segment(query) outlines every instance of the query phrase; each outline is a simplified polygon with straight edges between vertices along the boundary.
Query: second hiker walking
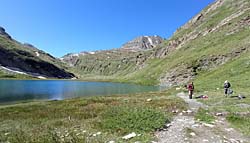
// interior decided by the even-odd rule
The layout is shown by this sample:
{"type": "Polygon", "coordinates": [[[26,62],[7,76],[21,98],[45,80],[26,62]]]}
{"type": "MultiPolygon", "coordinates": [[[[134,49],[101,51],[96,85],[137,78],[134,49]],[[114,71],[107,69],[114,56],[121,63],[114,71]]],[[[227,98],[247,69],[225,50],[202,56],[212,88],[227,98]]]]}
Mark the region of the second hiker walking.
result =
{"type": "Polygon", "coordinates": [[[228,81],[227,79],[224,83],[224,93],[226,97],[230,94],[230,89],[228,89],[232,86],[231,85],[228,81]]]}

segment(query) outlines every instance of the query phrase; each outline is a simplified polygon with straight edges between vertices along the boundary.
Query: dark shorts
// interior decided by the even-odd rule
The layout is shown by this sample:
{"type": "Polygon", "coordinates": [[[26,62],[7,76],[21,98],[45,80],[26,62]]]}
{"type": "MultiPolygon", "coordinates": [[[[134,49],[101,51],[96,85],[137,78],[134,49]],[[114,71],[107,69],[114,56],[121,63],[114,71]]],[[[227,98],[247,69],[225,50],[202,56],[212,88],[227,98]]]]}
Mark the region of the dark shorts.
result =
{"type": "Polygon", "coordinates": [[[194,90],[189,90],[189,98],[192,99],[193,91],[194,90]]]}
{"type": "Polygon", "coordinates": [[[229,94],[229,88],[224,88],[224,92],[226,95],[229,94]]]}

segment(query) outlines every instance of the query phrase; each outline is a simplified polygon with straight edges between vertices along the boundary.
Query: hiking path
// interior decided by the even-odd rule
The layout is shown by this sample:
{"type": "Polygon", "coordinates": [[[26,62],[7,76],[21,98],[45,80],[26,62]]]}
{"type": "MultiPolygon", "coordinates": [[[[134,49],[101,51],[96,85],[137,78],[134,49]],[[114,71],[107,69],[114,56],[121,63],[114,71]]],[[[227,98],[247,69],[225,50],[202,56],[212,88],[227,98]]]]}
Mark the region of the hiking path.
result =
{"type": "Polygon", "coordinates": [[[188,104],[189,108],[187,111],[183,111],[178,113],[179,114],[175,116],[170,124],[164,126],[169,127],[164,130],[159,131],[155,133],[156,138],[157,136],[158,142],[156,143],[250,143],[250,138],[245,136],[241,133],[235,129],[230,126],[230,125],[223,116],[216,116],[216,120],[213,124],[209,124],[196,121],[194,117],[195,113],[197,113],[198,109],[201,108],[207,109],[209,107],[194,99],[189,99],[187,95],[184,95],[186,94],[182,92],[177,94],[177,96],[181,98],[188,104]]]}

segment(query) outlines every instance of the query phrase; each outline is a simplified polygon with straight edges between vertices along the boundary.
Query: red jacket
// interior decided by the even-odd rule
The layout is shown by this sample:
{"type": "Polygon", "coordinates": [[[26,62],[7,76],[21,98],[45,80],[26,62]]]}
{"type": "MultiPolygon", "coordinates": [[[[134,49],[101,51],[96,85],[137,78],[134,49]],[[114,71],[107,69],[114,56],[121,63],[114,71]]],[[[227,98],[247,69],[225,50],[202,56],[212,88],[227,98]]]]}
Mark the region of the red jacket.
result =
{"type": "Polygon", "coordinates": [[[191,91],[195,90],[194,89],[194,85],[193,84],[189,84],[188,86],[188,90],[191,91]]]}

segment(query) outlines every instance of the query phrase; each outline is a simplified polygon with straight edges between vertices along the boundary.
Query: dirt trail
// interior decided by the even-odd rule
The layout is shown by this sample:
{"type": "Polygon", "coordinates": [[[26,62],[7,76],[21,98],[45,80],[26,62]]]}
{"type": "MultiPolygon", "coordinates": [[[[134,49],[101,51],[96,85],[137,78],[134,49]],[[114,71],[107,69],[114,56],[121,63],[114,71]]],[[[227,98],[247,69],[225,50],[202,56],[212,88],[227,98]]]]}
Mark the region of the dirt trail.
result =
{"type": "Polygon", "coordinates": [[[214,124],[206,124],[195,121],[194,116],[194,115],[198,110],[200,107],[204,108],[208,108],[207,106],[201,103],[194,99],[188,99],[188,96],[183,93],[180,93],[176,95],[183,99],[189,105],[189,109],[188,112],[184,113],[182,112],[175,116],[173,120],[170,125],[172,125],[165,131],[160,131],[155,134],[158,140],[158,143],[250,143],[250,138],[243,136],[241,133],[234,129],[230,127],[229,123],[222,117],[218,117],[215,122],[214,124]]]}

